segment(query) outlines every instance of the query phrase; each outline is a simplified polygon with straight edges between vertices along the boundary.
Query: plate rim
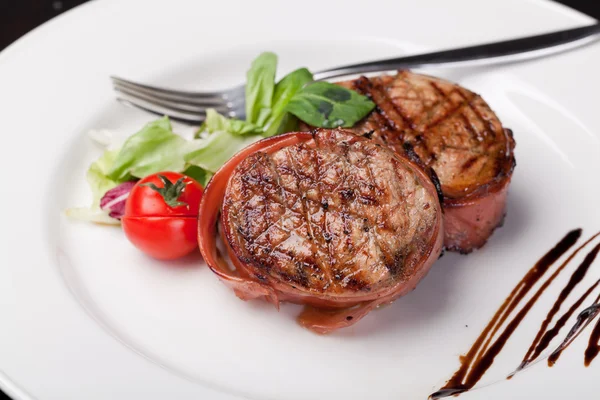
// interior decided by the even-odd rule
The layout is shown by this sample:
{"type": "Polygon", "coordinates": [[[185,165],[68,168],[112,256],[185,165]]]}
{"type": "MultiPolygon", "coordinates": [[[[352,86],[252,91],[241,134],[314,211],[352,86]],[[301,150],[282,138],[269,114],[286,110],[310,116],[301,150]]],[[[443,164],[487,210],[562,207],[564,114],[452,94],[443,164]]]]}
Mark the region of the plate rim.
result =
{"type": "MultiPolygon", "coordinates": [[[[58,15],[38,26],[25,34],[13,42],[0,52],[0,73],[4,64],[21,51],[25,50],[41,36],[49,34],[51,35],[54,30],[58,29],[72,18],[79,18],[80,13],[102,5],[105,2],[96,0],[81,4],[58,15]]],[[[591,22],[597,20],[586,14],[564,4],[555,2],[551,0],[526,0],[540,7],[546,7],[560,14],[566,18],[591,22]]],[[[16,400],[36,400],[36,398],[19,385],[0,368],[0,387],[7,395],[16,400]]],[[[93,321],[94,318],[86,312],[93,321]]]]}

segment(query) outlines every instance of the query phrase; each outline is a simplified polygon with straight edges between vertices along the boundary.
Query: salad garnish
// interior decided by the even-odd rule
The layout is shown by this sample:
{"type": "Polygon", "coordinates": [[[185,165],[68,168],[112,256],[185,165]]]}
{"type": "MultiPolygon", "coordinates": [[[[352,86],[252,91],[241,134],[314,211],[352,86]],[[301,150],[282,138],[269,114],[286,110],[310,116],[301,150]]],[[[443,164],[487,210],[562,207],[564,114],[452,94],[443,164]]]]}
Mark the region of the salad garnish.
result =
{"type": "Polygon", "coordinates": [[[371,100],[353,91],[328,82],[314,82],[312,73],[306,67],[292,71],[276,82],[277,57],[274,53],[264,52],[253,61],[247,74],[245,119],[227,118],[213,109],[207,109],[205,122],[199,127],[193,139],[189,140],[175,133],[168,117],[164,117],[149,123],[119,146],[105,150],[101,157],[90,166],[87,173],[87,180],[93,195],[92,205],[88,208],[73,208],[66,211],[69,216],[94,222],[118,224],[123,211],[124,203],[118,201],[108,202],[109,206],[101,206],[101,200],[113,189],[119,187],[119,196],[125,201],[127,197],[120,189],[130,189],[133,183],[148,176],[164,171],[183,173],[205,186],[216,171],[237,152],[262,138],[296,130],[299,120],[315,127],[350,127],[368,114],[376,106],[371,100]]]}
{"type": "Polygon", "coordinates": [[[100,201],[100,206],[101,210],[108,212],[108,216],[115,219],[120,220],[125,212],[125,205],[131,191],[135,184],[134,180],[122,183],[107,192],[100,201]]]}

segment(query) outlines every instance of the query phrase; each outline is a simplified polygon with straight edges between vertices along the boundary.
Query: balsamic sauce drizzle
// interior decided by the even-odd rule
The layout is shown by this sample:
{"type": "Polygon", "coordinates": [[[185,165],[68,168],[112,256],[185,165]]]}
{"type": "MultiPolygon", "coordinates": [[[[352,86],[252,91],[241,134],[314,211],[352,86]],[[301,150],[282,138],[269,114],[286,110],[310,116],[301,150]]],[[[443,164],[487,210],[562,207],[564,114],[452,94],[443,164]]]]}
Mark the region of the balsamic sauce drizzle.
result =
{"type": "Polygon", "coordinates": [[[594,359],[600,351],[600,319],[596,324],[590,336],[588,346],[585,352],[584,363],[586,367],[589,366],[594,359]]]}
{"type": "MultiPolygon", "coordinates": [[[[523,369],[530,363],[539,357],[542,352],[548,347],[553,339],[557,336],[561,329],[575,311],[580,307],[583,302],[593,291],[600,283],[599,281],[589,287],[583,295],[561,316],[552,329],[547,330],[548,325],[570,293],[585,276],[591,264],[592,264],[600,250],[600,243],[588,254],[572,275],[570,280],[561,292],[558,298],[552,307],[542,325],[521,364],[517,371],[523,369]]],[[[590,242],[584,243],[577,251],[590,242]]],[[[594,236],[590,240],[596,237],[594,236]]]]}
{"type": "MultiPolygon", "coordinates": [[[[492,365],[496,357],[522,321],[548,287],[570,263],[579,252],[600,235],[599,231],[571,253],[549,277],[544,280],[539,288],[500,332],[501,327],[533,287],[547,273],[551,266],[574,246],[581,236],[582,229],[574,229],[566,235],[534,265],[514,288],[472,346],[468,353],[460,358],[461,365],[448,382],[438,391],[430,395],[430,399],[434,400],[463,393],[473,388],[492,365]],[[499,331],[498,337],[493,340],[499,331]]],[[[584,278],[600,251],[599,243],[586,256],[573,273],[544,320],[518,369],[510,375],[508,379],[538,358],[585,300],[600,284],[600,279],[589,287],[556,322],[552,328],[548,329],[550,323],[569,295],[584,278]]],[[[561,344],[548,358],[548,363],[551,367],[562,353],[600,312],[600,294],[593,305],[587,308],[578,315],[577,321],[561,344]]],[[[585,357],[586,367],[600,353],[600,320],[594,328],[585,357]]]]}
{"type": "Polygon", "coordinates": [[[554,365],[562,353],[579,335],[587,326],[600,312],[600,304],[597,302],[600,301],[600,295],[594,304],[583,311],[578,315],[576,322],[559,347],[548,357],[548,361],[549,365],[554,365]]]}

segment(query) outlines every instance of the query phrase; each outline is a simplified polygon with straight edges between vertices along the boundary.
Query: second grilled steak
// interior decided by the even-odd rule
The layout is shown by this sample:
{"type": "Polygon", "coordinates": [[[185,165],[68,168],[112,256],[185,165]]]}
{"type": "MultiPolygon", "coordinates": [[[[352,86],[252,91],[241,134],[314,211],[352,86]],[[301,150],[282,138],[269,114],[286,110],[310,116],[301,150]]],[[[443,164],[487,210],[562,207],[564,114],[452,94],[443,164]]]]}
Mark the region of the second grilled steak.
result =
{"type": "Polygon", "coordinates": [[[339,84],[368,96],[377,104],[377,108],[366,118],[352,129],[359,134],[371,133],[373,139],[411,157],[416,156],[425,167],[433,170],[441,184],[445,214],[445,247],[465,253],[483,245],[496,227],[501,223],[504,215],[507,190],[515,163],[513,151],[515,144],[511,131],[504,128],[495,114],[480,96],[456,84],[433,77],[402,71],[395,76],[365,77],[339,84]]]}

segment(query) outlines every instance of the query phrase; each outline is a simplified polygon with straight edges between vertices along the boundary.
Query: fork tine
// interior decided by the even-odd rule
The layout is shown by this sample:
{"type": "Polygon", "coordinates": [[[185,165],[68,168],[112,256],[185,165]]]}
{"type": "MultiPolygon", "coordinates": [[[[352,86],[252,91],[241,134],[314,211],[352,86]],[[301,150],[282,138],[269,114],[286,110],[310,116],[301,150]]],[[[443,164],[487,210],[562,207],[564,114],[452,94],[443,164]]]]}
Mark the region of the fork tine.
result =
{"type": "Polygon", "coordinates": [[[226,103],[219,103],[211,104],[209,107],[205,106],[192,105],[176,101],[165,99],[151,95],[134,91],[123,87],[119,87],[115,86],[114,89],[119,92],[131,97],[140,99],[167,110],[167,113],[173,112],[178,113],[178,112],[196,114],[206,114],[206,108],[215,108],[219,113],[231,115],[232,111],[226,103]]]}
{"type": "Polygon", "coordinates": [[[161,92],[137,86],[136,84],[129,84],[113,80],[113,89],[120,91],[126,91],[131,94],[142,97],[168,101],[193,106],[199,106],[204,108],[213,107],[219,107],[227,104],[228,102],[221,96],[207,97],[196,100],[191,100],[184,96],[180,96],[165,94],[161,92]]]}
{"type": "Polygon", "coordinates": [[[242,86],[219,92],[210,92],[198,93],[192,92],[171,90],[133,82],[125,79],[113,76],[111,79],[114,86],[126,88],[130,90],[166,99],[180,102],[184,102],[188,104],[210,106],[219,103],[238,103],[244,100],[244,87],[242,86]]]}
{"type": "Polygon", "coordinates": [[[138,98],[130,96],[126,94],[122,94],[116,98],[120,102],[128,106],[131,106],[156,115],[161,117],[167,115],[172,119],[190,125],[198,125],[205,121],[205,114],[195,114],[167,111],[155,105],[138,98]]]}

